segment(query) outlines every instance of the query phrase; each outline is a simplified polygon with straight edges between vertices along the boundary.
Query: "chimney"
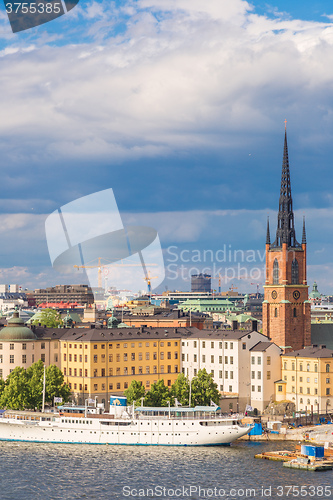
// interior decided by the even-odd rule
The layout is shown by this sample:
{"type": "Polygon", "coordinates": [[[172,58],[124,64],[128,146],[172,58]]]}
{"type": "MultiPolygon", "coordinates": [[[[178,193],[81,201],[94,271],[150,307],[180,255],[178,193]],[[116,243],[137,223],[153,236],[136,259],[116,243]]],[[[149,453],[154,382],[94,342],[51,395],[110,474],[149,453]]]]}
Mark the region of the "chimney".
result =
{"type": "Polygon", "coordinates": [[[232,323],[232,330],[237,330],[238,328],[238,322],[237,320],[233,320],[232,323]]]}
{"type": "Polygon", "coordinates": [[[252,331],[257,331],[257,320],[252,320],[252,331]]]}

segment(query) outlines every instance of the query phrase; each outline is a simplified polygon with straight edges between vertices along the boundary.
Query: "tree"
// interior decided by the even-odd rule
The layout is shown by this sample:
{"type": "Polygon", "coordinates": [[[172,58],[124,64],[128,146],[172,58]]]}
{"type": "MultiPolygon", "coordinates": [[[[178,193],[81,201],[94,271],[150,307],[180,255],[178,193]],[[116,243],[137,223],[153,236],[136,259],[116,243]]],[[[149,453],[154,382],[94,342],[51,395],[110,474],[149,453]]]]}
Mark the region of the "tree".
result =
{"type": "Polygon", "coordinates": [[[5,407],[9,409],[20,410],[27,408],[31,408],[29,401],[30,401],[30,391],[29,382],[26,370],[21,367],[16,367],[8,376],[5,382],[3,391],[0,398],[0,405],[3,409],[5,407]]]}
{"type": "Polygon", "coordinates": [[[55,310],[50,308],[45,308],[41,313],[39,319],[33,320],[32,324],[36,325],[40,324],[47,327],[52,328],[57,328],[60,324],[60,327],[63,323],[59,312],[55,310]]]}
{"type": "Polygon", "coordinates": [[[184,406],[188,406],[189,404],[189,382],[187,377],[182,373],[180,373],[171,388],[171,394],[172,394],[174,398],[176,398],[179,403],[184,406]]]}
{"type": "Polygon", "coordinates": [[[174,399],[167,386],[165,386],[163,378],[152,385],[150,391],[147,392],[145,399],[145,405],[148,406],[157,407],[168,406],[168,402],[172,407],[174,404],[174,399]]]}
{"type": "MultiPolygon", "coordinates": [[[[17,367],[10,373],[5,382],[0,380],[0,406],[18,410],[23,409],[39,409],[42,407],[43,391],[44,364],[40,359],[39,361],[30,366],[27,370],[21,367],[17,367]],[[1,385],[5,386],[1,394],[1,385]]],[[[64,402],[69,401],[70,390],[67,384],[64,383],[64,378],[60,369],[54,365],[50,365],[46,370],[45,397],[45,402],[53,403],[54,396],[62,397],[64,402]]]]}
{"type": "Polygon", "coordinates": [[[64,376],[61,370],[55,365],[51,365],[46,368],[46,394],[45,399],[49,402],[53,402],[55,397],[62,397],[63,402],[67,402],[69,399],[71,391],[68,385],[64,381],[64,376]]]}
{"type": "Polygon", "coordinates": [[[145,396],[145,389],[141,382],[140,381],[132,380],[132,381],[128,389],[124,391],[124,395],[127,397],[127,401],[130,406],[135,400],[138,406],[141,402],[141,398],[145,396]]]}
{"type": "Polygon", "coordinates": [[[198,371],[198,375],[192,379],[191,384],[191,406],[200,405],[205,406],[210,405],[212,400],[215,404],[219,404],[220,395],[217,389],[217,385],[214,381],[212,375],[207,373],[208,372],[204,369],[198,371]]]}

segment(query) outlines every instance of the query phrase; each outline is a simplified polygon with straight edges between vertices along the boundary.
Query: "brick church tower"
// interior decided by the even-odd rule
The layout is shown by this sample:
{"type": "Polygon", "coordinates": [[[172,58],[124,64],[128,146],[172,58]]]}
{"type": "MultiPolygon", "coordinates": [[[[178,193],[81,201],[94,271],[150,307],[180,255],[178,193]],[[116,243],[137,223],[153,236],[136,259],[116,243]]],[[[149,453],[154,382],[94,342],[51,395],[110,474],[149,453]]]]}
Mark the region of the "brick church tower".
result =
{"type": "Polygon", "coordinates": [[[306,241],[305,222],[303,218],[303,227],[302,244],[297,242],[294,225],[294,218],[287,144],[287,134],[285,129],[284,148],[278,218],[275,241],[271,243],[270,238],[269,221],[267,221],[266,254],[266,275],[263,308],[263,333],[272,339],[275,343],[286,351],[297,350],[311,344],[311,321],[310,304],[308,300],[308,293],[306,261],[306,241]]]}

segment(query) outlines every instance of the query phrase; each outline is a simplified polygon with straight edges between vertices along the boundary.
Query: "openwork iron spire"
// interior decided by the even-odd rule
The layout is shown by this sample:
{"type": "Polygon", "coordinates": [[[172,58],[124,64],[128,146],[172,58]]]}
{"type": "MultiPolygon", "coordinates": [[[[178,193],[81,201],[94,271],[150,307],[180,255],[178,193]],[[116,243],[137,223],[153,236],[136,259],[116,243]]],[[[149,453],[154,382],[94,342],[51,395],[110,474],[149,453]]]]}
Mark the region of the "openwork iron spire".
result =
{"type": "Polygon", "coordinates": [[[266,244],[270,244],[270,232],[269,221],[269,217],[267,217],[267,227],[266,240],[266,244]]]}
{"type": "Polygon", "coordinates": [[[293,204],[292,200],[289,163],[287,140],[287,133],[285,128],[284,148],[282,169],[281,184],[279,203],[278,222],[275,240],[271,247],[282,247],[282,243],[286,243],[288,247],[295,248],[299,248],[301,245],[297,242],[295,233],[294,222],[293,204]]]}
{"type": "Polygon", "coordinates": [[[303,227],[302,240],[302,244],[306,244],[307,243],[306,240],[306,235],[305,220],[305,216],[303,216],[303,227]]]}

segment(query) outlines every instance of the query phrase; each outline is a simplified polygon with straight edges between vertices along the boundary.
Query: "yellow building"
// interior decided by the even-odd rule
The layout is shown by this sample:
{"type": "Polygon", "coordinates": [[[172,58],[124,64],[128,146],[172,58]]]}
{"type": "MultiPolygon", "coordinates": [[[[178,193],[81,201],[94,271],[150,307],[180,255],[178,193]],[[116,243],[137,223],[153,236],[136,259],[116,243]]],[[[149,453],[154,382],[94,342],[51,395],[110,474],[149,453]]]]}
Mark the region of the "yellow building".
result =
{"type": "Polygon", "coordinates": [[[180,365],[181,333],[173,329],[169,331],[163,328],[141,328],[107,329],[70,329],[61,337],[61,368],[67,382],[71,388],[74,399],[79,403],[83,404],[85,399],[98,397],[99,401],[107,404],[112,394],[120,394],[129,387],[132,380],[140,380],[147,391],[151,386],[161,378],[169,388],[177,378],[180,371],[180,365]]]}
{"type": "Polygon", "coordinates": [[[333,408],[333,350],[327,349],[325,345],[313,345],[305,347],[301,350],[290,352],[281,356],[282,368],[282,382],[276,384],[276,399],[281,400],[282,393],[284,398],[295,403],[296,411],[330,412],[333,408]],[[281,387],[283,382],[285,387],[281,387]]]}

